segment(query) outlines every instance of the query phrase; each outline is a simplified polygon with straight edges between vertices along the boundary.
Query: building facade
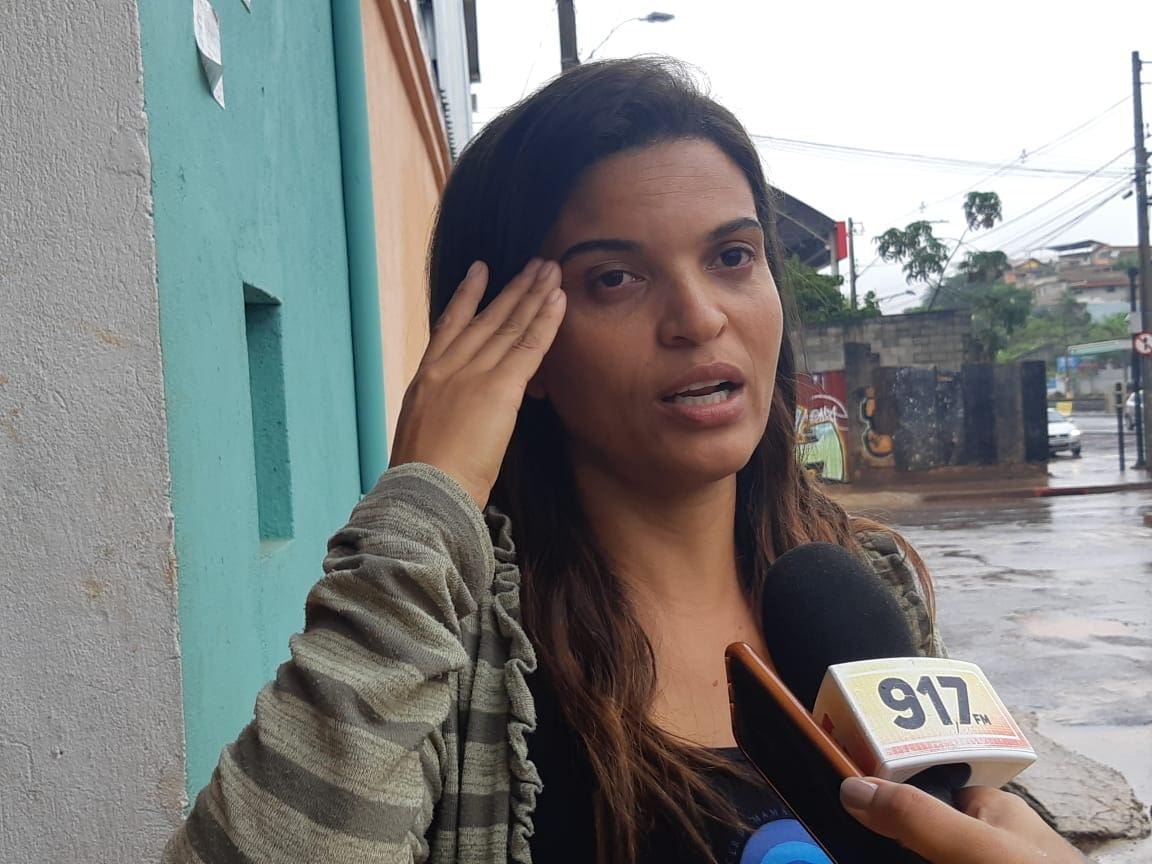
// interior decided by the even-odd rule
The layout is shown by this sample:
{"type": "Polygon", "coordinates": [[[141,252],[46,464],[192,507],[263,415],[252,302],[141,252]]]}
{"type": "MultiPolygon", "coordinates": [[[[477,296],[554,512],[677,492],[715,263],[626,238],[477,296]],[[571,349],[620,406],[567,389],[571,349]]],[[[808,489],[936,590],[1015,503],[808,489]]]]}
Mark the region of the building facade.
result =
{"type": "Polygon", "coordinates": [[[405,0],[288,4],[211,0],[166,4],[113,0],[97,5],[50,1],[29,6],[0,32],[0,76],[20,85],[0,88],[0,310],[0,614],[0,686],[6,708],[0,720],[0,861],[153,861],[225,745],[250,718],[255,694],[286,655],[287,637],[303,625],[303,597],[318,577],[327,539],[387,461],[387,444],[407,381],[423,351],[428,326],[423,267],[435,208],[453,156],[448,123],[468,134],[469,82],[478,67],[466,0],[435,2],[435,58],[416,5],[405,0]]]}
{"type": "Polygon", "coordinates": [[[1069,297],[1082,304],[1094,320],[1100,320],[1112,315],[1128,313],[1130,280],[1127,271],[1138,259],[1138,249],[1134,246],[1116,246],[1091,240],[1051,247],[1045,259],[1029,258],[1016,264],[1006,276],[1006,280],[1032,292],[1034,305],[1039,308],[1056,306],[1069,297]]]}

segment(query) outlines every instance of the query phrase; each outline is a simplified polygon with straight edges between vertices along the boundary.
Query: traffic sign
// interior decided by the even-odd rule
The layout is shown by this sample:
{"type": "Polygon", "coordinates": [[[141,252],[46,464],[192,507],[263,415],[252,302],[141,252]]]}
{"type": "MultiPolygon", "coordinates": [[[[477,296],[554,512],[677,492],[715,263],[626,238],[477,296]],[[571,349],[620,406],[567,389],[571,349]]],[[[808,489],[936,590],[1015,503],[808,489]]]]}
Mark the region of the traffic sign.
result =
{"type": "Polygon", "coordinates": [[[1145,331],[1133,335],[1133,346],[1137,353],[1144,355],[1152,355],[1152,332],[1145,331]]]}

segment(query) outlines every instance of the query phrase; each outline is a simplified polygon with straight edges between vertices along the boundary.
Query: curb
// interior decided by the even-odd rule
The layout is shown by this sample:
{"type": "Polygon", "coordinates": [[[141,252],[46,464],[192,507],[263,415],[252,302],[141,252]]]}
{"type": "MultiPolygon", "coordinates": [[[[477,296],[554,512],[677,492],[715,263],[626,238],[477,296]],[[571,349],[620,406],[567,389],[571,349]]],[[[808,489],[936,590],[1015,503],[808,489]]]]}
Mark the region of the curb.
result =
{"type": "Polygon", "coordinates": [[[934,502],[962,500],[1058,497],[1080,495],[1102,494],[1129,491],[1152,491],[1152,480],[1134,483],[1071,487],[1029,487],[1014,489],[960,491],[952,492],[921,493],[920,497],[923,502],[934,502]]]}

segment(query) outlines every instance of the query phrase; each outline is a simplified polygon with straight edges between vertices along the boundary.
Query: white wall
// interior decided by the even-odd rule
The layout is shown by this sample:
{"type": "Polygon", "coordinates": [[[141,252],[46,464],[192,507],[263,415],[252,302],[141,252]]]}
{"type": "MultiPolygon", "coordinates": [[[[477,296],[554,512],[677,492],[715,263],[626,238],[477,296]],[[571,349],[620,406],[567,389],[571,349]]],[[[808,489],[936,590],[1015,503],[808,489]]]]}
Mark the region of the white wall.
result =
{"type": "Polygon", "coordinates": [[[0,622],[0,862],[153,862],[182,813],[184,770],[175,568],[172,553],[163,385],[158,330],[147,130],[143,111],[138,27],[135,0],[78,3],[46,0],[11,7],[0,30],[0,622]]]}

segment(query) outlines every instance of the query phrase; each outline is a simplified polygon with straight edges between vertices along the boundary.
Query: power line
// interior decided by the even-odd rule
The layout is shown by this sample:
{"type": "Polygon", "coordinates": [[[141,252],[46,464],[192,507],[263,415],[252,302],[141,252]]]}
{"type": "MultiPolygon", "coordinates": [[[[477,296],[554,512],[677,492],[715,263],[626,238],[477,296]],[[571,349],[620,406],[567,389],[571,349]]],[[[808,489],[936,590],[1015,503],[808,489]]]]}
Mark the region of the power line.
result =
{"type": "Polygon", "coordinates": [[[1115,102],[1092,117],[1031,151],[1025,149],[1016,157],[1000,166],[997,170],[964,189],[928,203],[922,203],[917,207],[900,217],[902,219],[973,191],[985,183],[1001,175],[1014,164],[1035,157],[1056,147],[1088,128],[1131,99],[1131,95],[1125,94],[1121,99],[1115,102]]]}
{"type": "Polygon", "coordinates": [[[1062,143],[1097,122],[1112,111],[1128,102],[1132,98],[1130,94],[1125,94],[1122,98],[1109,106],[1088,120],[1075,127],[1052,141],[1029,153],[1027,157],[1034,157],[1062,143]]]}
{"type": "Polygon", "coordinates": [[[1109,195],[1088,209],[1074,217],[1043,237],[1032,241],[1027,248],[1020,250],[1026,251],[1046,245],[1073,227],[1079,224],[1092,214],[1116,198],[1124,190],[1116,189],[1109,195]]]}
{"type": "MultiPolygon", "coordinates": [[[[849,159],[874,159],[892,161],[902,161],[938,170],[973,171],[985,171],[989,169],[1001,169],[1005,166],[983,161],[858,147],[771,136],[753,135],[754,139],[769,142],[784,152],[819,153],[832,158],[849,159]]],[[[1066,176],[1079,177],[1091,172],[1087,169],[1018,166],[1003,170],[1022,176],[1066,176]]]]}
{"type": "MultiPolygon", "coordinates": [[[[980,234],[980,239],[983,240],[1007,227],[1015,224],[1047,206],[1070,192],[1079,186],[1100,174],[1108,167],[1131,153],[1133,149],[1129,147],[1084,177],[1076,181],[1054,195],[1042,202],[1008,220],[1002,222],[990,229],[980,234]]],[[[1125,176],[1125,182],[1129,179],[1125,176]]]]}
{"type": "MultiPolygon", "coordinates": [[[[1125,189],[1130,182],[1126,179],[1101,190],[1097,190],[1045,220],[1019,233],[997,245],[1004,249],[1015,248],[1021,245],[1025,238],[1031,238],[1042,235],[1051,225],[1067,217],[1072,213],[1080,208],[1088,207],[1088,212],[1093,212],[1095,207],[1110,200],[1125,189]]],[[[1034,240],[1029,240],[1030,248],[1035,248],[1034,240]]]]}

